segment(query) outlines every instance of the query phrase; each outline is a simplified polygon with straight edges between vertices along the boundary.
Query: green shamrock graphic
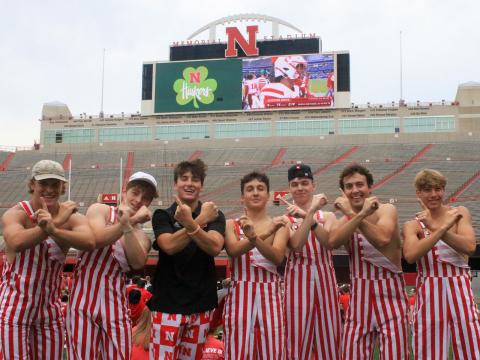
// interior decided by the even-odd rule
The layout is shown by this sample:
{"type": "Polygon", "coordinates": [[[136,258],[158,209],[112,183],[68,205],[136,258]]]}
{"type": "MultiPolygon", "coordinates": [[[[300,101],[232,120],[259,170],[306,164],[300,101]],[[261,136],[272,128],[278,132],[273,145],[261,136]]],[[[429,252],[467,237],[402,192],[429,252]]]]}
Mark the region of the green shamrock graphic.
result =
{"type": "Polygon", "coordinates": [[[177,93],[176,100],[179,105],[185,105],[193,100],[194,108],[199,109],[198,101],[204,104],[211,104],[214,100],[214,92],[217,87],[217,81],[214,79],[207,79],[208,75],[208,69],[204,66],[200,66],[197,68],[189,67],[184,69],[183,74],[183,79],[177,79],[173,85],[173,89],[177,93]]]}

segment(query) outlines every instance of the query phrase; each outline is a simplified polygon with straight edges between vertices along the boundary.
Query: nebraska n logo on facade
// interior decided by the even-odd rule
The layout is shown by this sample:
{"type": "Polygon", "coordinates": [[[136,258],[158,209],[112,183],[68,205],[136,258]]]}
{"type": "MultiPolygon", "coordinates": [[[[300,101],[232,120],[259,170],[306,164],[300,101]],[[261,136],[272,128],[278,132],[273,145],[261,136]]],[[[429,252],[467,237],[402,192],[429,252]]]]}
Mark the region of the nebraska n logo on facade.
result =
{"type": "Polygon", "coordinates": [[[238,51],[235,46],[236,42],[240,46],[246,55],[247,56],[259,56],[259,50],[256,43],[256,35],[258,32],[258,26],[247,26],[248,37],[248,41],[243,37],[238,28],[234,27],[230,27],[226,28],[227,40],[227,48],[225,51],[225,57],[238,57],[238,51]]]}

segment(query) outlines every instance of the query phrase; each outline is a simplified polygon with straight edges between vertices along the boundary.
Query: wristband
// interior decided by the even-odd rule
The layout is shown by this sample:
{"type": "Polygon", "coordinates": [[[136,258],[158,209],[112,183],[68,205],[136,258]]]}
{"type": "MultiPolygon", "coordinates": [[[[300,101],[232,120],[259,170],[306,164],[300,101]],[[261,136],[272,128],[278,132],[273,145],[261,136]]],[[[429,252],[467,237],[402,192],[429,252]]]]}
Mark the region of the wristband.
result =
{"type": "Polygon", "coordinates": [[[312,230],[310,231],[313,231],[317,228],[318,224],[319,223],[315,221],[313,225],[312,225],[310,229],[312,230]]]}
{"type": "Polygon", "coordinates": [[[197,225],[197,227],[194,231],[190,232],[187,231],[187,235],[191,237],[197,234],[201,229],[200,225],[197,225]]]}
{"type": "Polygon", "coordinates": [[[247,237],[250,242],[255,243],[257,241],[257,237],[256,235],[252,237],[247,237]]]}

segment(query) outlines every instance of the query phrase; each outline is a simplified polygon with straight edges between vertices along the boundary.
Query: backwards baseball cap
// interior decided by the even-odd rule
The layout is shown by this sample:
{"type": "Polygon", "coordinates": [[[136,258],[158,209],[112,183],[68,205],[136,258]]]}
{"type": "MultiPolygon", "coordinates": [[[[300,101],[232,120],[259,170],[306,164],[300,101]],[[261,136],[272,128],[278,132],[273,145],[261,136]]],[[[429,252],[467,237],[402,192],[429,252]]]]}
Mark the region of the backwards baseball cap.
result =
{"type": "Polygon", "coordinates": [[[299,178],[309,178],[313,180],[313,175],[311,169],[308,165],[302,164],[296,164],[298,165],[294,165],[288,169],[288,181],[290,181],[298,177],[299,178]]]}
{"type": "Polygon", "coordinates": [[[157,183],[154,177],[151,175],[147,173],[139,171],[140,172],[136,172],[129,177],[128,183],[132,182],[133,181],[141,181],[146,182],[153,186],[155,190],[155,197],[158,197],[157,187],[157,183]]]}
{"type": "Polygon", "coordinates": [[[55,161],[49,160],[41,160],[34,165],[32,169],[32,178],[36,180],[55,179],[62,180],[60,181],[66,182],[65,173],[63,168],[61,164],[55,161]]]}

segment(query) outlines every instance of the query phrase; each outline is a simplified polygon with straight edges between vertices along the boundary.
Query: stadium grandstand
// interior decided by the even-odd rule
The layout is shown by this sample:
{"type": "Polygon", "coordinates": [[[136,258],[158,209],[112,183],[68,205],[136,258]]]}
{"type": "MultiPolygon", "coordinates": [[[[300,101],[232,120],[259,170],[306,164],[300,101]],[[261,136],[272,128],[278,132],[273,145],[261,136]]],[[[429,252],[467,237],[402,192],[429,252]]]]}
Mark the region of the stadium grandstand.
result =
{"type": "MultiPolygon", "coordinates": [[[[143,170],[152,173],[158,181],[160,197],[153,207],[167,207],[173,200],[173,167],[181,160],[202,158],[209,167],[202,199],[214,201],[228,218],[239,216],[242,212],[239,183],[242,176],[252,169],[264,170],[271,178],[272,201],[275,192],[287,190],[287,170],[292,164],[307,163],[313,168],[318,192],[324,192],[333,201],[338,194],[338,175],[343,167],[354,162],[366,165],[375,176],[374,193],[384,202],[397,205],[401,224],[419,211],[412,180],[421,168],[436,168],[448,177],[447,198],[454,205],[465,205],[470,209],[476,231],[480,230],[480,84],[472,82],[459,85],[455,98],[447,101],[407,103],[403,100],[386,104],[356,104],[350,102],[349,73],[342,75],[341,62],[349,61],[342,52],[332,54],[329,63],[335,65],[335,102],[326,95],[328,85],[317,83],[318,91],[324,93],[323,100],[329,100],[327,106],[297,106],[293,108],[243,110],[240,103],[237,108],[214,108],[183,110],[176,104],[162,110],[164,105],[157,95],[164,90],[154,74],[167,65],[177,66],[182,62],[144,63],[143,70],[142,112],[130,114],[73,115],[67,105],[57,102],[45,104],[42,111],[40,143],[31,148],[0,148],[0,215],[17,202],[27,197],[27,184],[32,166],[37,160],[50,159],[58,161],[71,173],[70,198],[78,203],[82,212],[93,203],[102,200],[101,194],[118,194],[132,172],[143,170]]],[[[338,250],[336,258],[339,267],[346,267],[348,262],[344,250],[338,250]]],[[[222,268],[220,276],[225,274],[226,256],[223,252],[216,264],[222,268]]],[[[271,201],[270,214],[281,214],[285,209],[271,201]]],[[[479,270],[480,251],[477,246],[473,268],[479,270]]],[[[157,256],[152,252],[147,271],[151,271],[157,256]]],[[[339,277],[347,277],[347,271],[338,271],[339,277]]],[[[238,91],[241,97],[240,83],[242,79],[240,70],[238,91]]],[[[69,259],[70,266],[76,261],[73,255],[69,259]]],[[[218,77],[215,86],[223,84],[218,77]]]]}
{"type": "MultiPolygon", "coordinates": [[[[37,149],[5,149],[0,152],[0,213],[28,195],[26,185],[33,164],[40,159],[52,159],[62,163],[67,171],[71,163],[71,198],[79,203],[82,211],[99,199],[99,195],[117,193],[132,172],[144,170],[153,174],[159,182],[160,197],[154,207],[166,206],[172,202],[173,168],[179,161],[201,157],[209,168],[202,199],[216,202],[229,218],[237,216],[243,211],[239,199],[239,178],[252,169],[263,170],[271,177],[272,192],[287,190],[286,172],[289,166],[300,162],[309,164],[314,172],[318,190],[324,192],[333,200],[338,194],[338,175],[343,167],[353,162],[364,164],[372,171],[375,180],[374,192],[382,201],[394,203],[398,207],[400,223],[410,218],[418,209],[412,183],[415,175],[420,169],[430,167],[442,171],[448,178],[448,201],[455,205],[466,205],[471,211],[476,231],[480,227],[480,143],[478,139],[480,116],[480,84],[465,84],[459,86],[455,100],[446,104],[407,104],[387,107],[378,105],[355,106],[350,109],[323,109],[256,113],[252,116],[243,114],[206,114],[201,116],[188,114],[172,116],[169,121],[172,132],[159,132],[156,116],[133,116],[145,125],[144,137],[138,138],[138,127],[125,124],[126,115],[101,118],[85,116],[65,119],[60,111],[53,117],[46,103],[42,120],[42,140],[37,149]],[[218,132],[219,116],[230,119],[228,125],[238,130],[225,133],[218,132]],[[194,137],[191,132],[197,126],[204,126],[213,136],[194,137]],[[86,123],[92,125],[92,132],[81,129],[72,130],[65,125],[86,123]],[[377,117],[379,113],[394,113],[397,117],[377,117]],[[104,132],[108,130],[116,134],[106,138],[104,132]],[[323,126],[325,121],[332,122],[327,131],[323,126]],[[351,116],[358,112],[364,115],[360,118],[351,116]],[[412,129],[413,118],[418,125],[412,129]],[[108,121],[108,127],[99,125],[108,121]]],[[[272,202],[270,212],[280,214],[285,210],[272,202]]],[[[154,263],[154,253],[150,263],[154,263]]]]}

